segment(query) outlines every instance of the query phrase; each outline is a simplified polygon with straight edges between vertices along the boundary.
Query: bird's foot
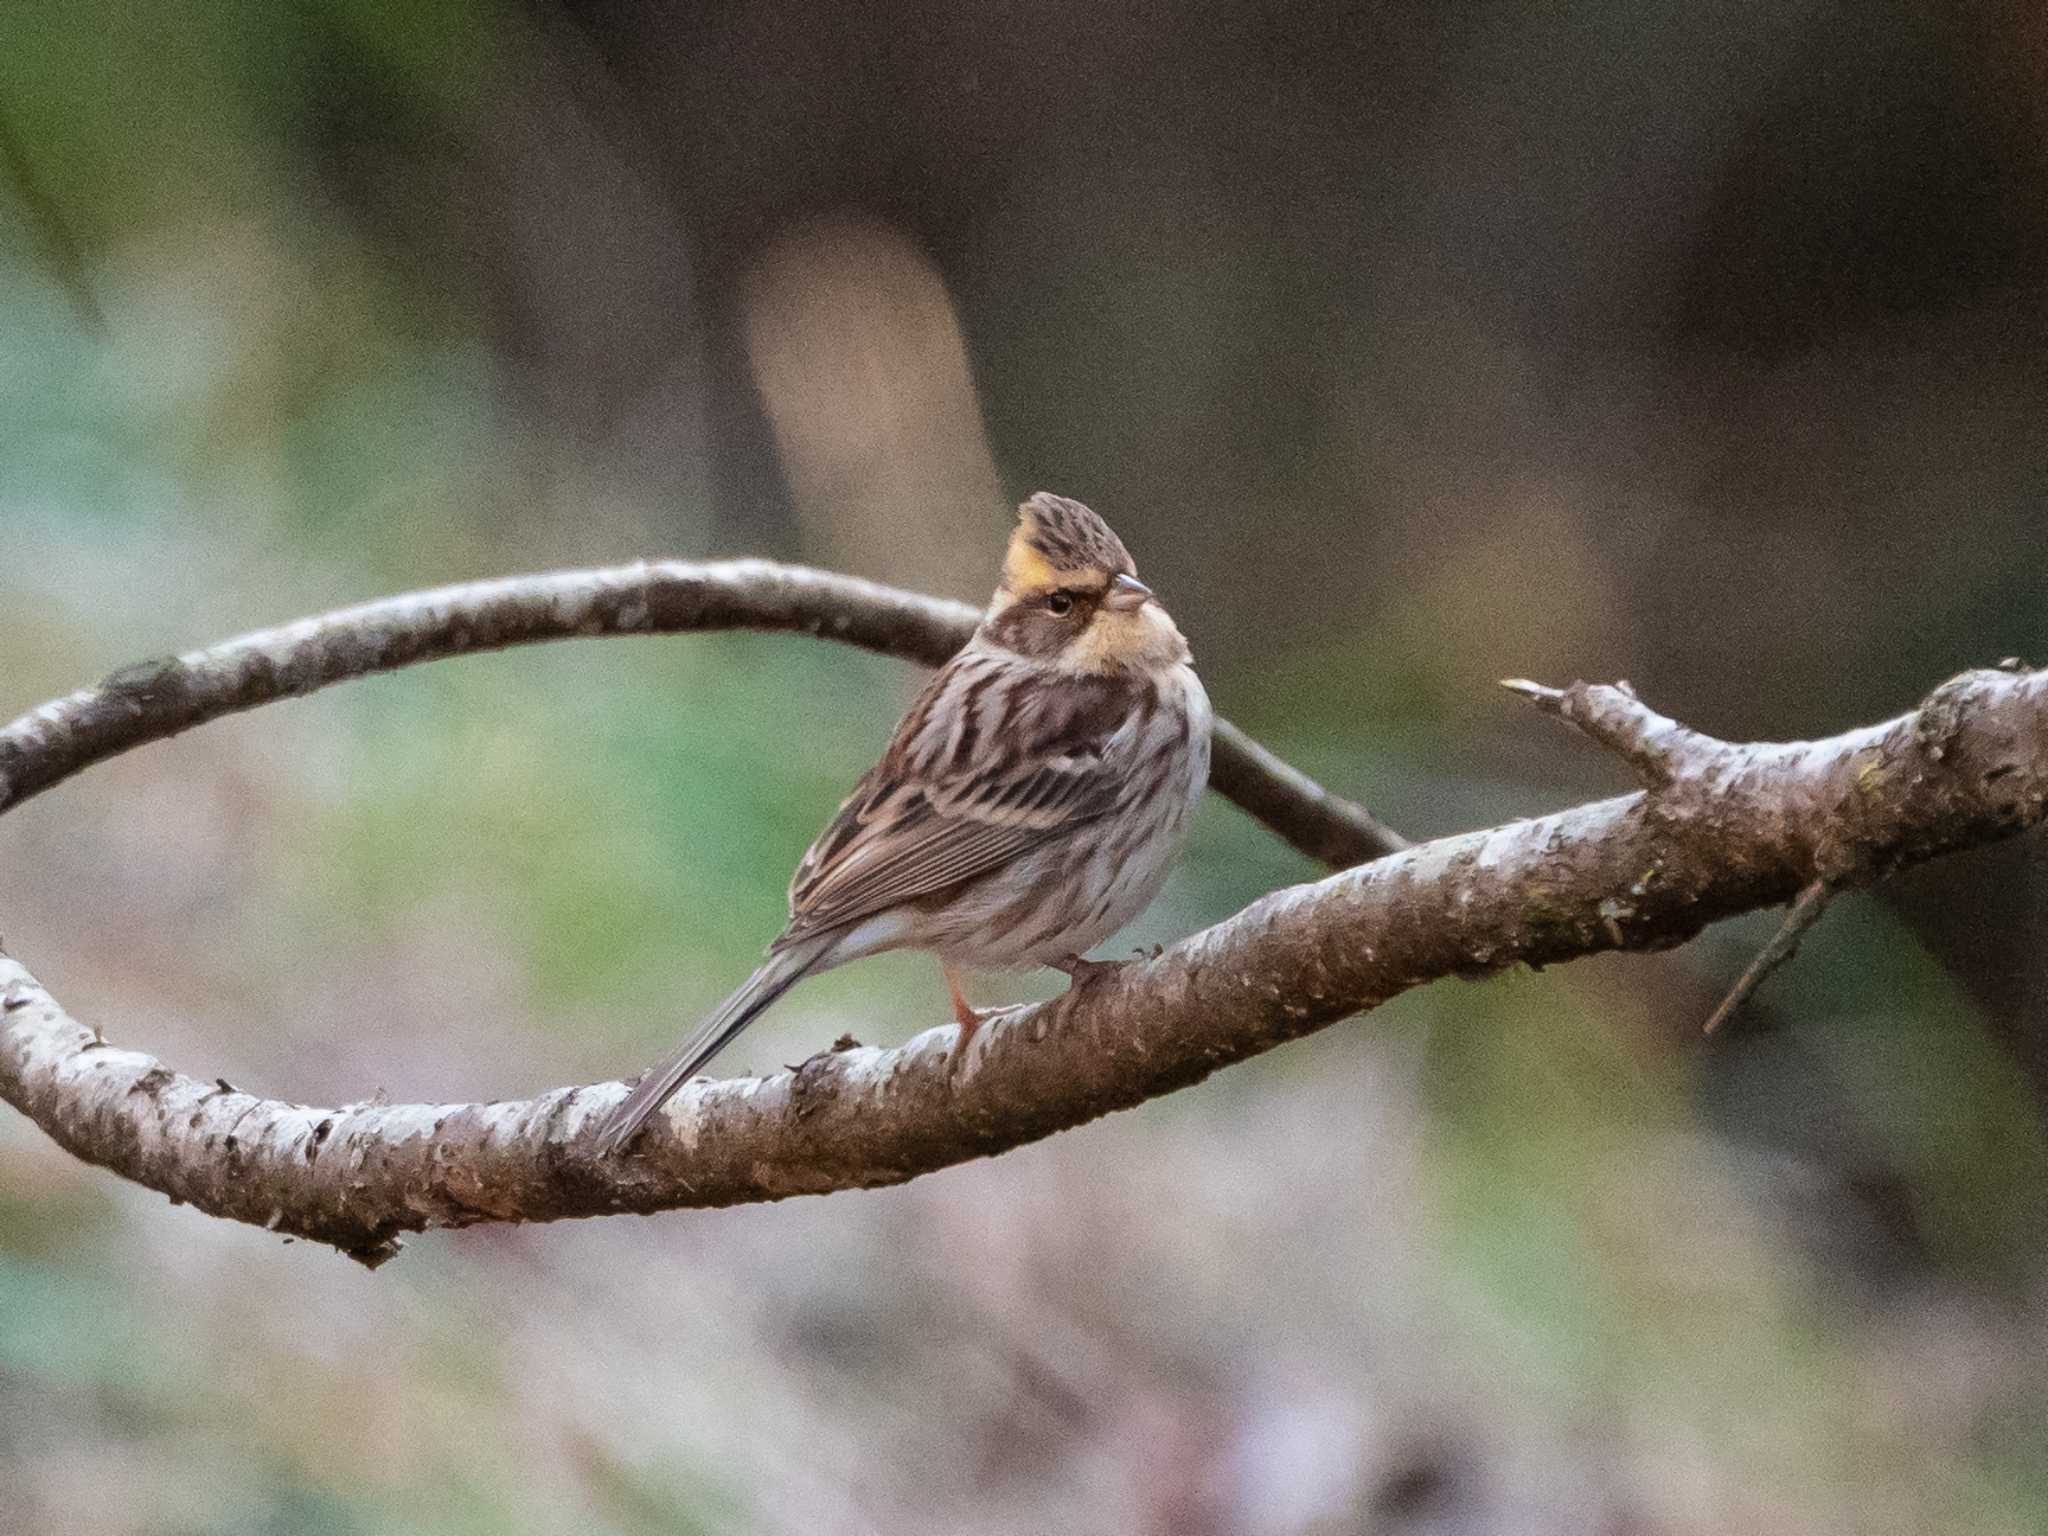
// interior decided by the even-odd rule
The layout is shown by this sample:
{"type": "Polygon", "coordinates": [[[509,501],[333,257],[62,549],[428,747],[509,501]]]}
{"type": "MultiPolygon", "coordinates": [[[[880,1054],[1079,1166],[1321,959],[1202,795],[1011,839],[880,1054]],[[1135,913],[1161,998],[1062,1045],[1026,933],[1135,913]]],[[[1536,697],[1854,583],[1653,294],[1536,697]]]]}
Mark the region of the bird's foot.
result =
{"type": "Polygon", "coordinates": [[[969,1046],[977,1029],[994,1010],[980,1011],[973,1008],[967,1001],[950,967],[945,967],[944,972],[958,1032],[952,1055],[951,1070],[956,1075],[966,1060],[969,1046]]]}
{"type": "Polygon", "coordinates": [[[1066,973],[1070,979],[1071,989],[1083,987],[1121,970],[1125,962],[1089,960],[1078,955],[1070,955],[1051,963],[1052,967],[1066,973]]]}

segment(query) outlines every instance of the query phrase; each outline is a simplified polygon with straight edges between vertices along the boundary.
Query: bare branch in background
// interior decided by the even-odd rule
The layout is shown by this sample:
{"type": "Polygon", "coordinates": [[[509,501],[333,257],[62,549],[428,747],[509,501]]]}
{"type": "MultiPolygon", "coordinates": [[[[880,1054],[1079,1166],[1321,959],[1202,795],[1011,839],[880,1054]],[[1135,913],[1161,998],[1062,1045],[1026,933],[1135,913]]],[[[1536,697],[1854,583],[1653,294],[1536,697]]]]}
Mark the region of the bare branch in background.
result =
{"type": "MultiPolygon", "coordinates": [[[[2012,835],[2039,822],[2048,806],[2048,674],[1981,671],[1958,676],[1900,719],[1821,741],[1780,745],[1723,743],[1656,716],[1623,687],[1516,688],[1630,759],[1653,789],[1426,844],[1263,898],[1223,923],[1044,1004],[1009,1010],[984,1025],[956,1073],[953,1025],[928,1030],[899,1049],[835,1048],[771,1078],[692,1083],[622,1160],[594,1156],[595,1131],[626,1090],[615,1082],[490,1105],[295,1106],[187,1078],[74,1022],[23,966],[0,956],[0,1093],[76,1154],[205,1211],[331,1244],[372,1265],[392,1255],[404,1231],[718,1205],[885,1184],[1022,1144],[1173,1090],[1432,980],[1680,943],[1717,918],[1786,902],[1815,883],[1866,883],[1905,865],[2012,835]]],[[[114,752],[229,711],[407,662],[558,634],[728,627],[797,629],[935,662],[965,633],[969,611],[818,573],[747,563],[531,578],[390,600],[125,673],[0,731],[0,809],[114,752]]]]}
{"type": "MultiPolygon", "coordinates": [[[[96,762],[224,716],[338,683],[427,661],[537,642],[595,636],[723,630],[802,632],[936,667],[966,643],[980,615],[966,605],[897,590],[856,578],[756,559],[701,564],[668,561],[468,583],[389,598],[230,640],[206,649],[127,666],[101,682],[25,714],[0,731],[0,814],[96,762]]],[[[1299,850],[1328,864],[1351,865],[1407,846],[1364,809],[1323,789],[1226,723],[1218,721],[1211,784],[1299,850]]]]}

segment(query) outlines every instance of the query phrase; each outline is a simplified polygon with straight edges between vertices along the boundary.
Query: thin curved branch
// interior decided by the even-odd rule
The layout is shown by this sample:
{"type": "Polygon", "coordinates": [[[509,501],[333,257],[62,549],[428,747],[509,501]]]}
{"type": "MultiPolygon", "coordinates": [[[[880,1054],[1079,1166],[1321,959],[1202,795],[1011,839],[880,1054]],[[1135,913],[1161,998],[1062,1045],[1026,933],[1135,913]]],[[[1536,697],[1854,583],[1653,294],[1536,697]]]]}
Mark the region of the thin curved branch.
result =
{"type": "Polygon", "coordinates": [[[497,1104],[306,1108],[197,1082],[137,1053],[111,1048],[70,1018],[22,966],[0,956],[0,1092],[73,1152],[205,1211],[332,1244],[371,1265],[391,1256],[404,1231],[720,1205],[887,1184],[1031,1141],[1173,1090],[1432,980],[1679,943],[1720,917],[1785,902],[1820,878],[1837,887],[2033,827],[2048,810],[2048,674],[1977,671],[1943,684],[1917,711],[1868,729],[1809,743],[1734,745],[1669,725],[1618,687],[1520,690],[1655,773],[1659,788],[1434,842],[1263,898],[1220,925],[1042,1004],[1008,1011],[981,1029],[957,1072],[952,1025],[926,1031],[899,1049],[837,1048],[770,1078],[692,1083],[623,1160],[594,1156],[595,1131],[626,1090],[616,1082],[497,1104]]]}
{"type": "MultiPolygon", "coordinates": [[[[205,649],[125,667],[98,684],[44,705],[0,729],[0,815],[96,762],[229,714],[416,663],[544,641],[599,636],[741,629],[806,633],[936,667],[966,643],[980,615],[966,605],[910,593],[842,575],[758,559],[700,564],[666,561],[466,583],[377,601],[236,638],[205,649]]],[[[1350,866],[1408,846],[1362,807],[1330,793],[1225,722],[1217,722],[1211,784],[1296,848],[1332,866],[1350,866]]]]}

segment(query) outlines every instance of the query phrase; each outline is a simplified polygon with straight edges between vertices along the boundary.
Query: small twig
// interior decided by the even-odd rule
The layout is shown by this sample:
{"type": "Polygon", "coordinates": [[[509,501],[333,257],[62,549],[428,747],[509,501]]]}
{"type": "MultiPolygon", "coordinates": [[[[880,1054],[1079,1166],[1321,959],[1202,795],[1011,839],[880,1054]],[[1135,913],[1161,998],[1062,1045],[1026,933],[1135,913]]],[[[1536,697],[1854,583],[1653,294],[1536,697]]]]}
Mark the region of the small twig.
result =
{"type": "Polygon", "coordinates": [[[1562,690],[1522,679],[1503,679],[1500,685],[1535,705],[1538,709],[1566,722],[1628,762],[1648,789],[1655,790],[1699,772],[1725,748],[1723,743],[1646,707],[1625,680],[1612,684],[1575,683],[1562,690]]]}
{"type": "Polygon", "coordinates": [[[1703,1034],[1711,1035],[1750,997],[1770,974],[1795,956],[1803,936],[1818,921],[1835,894],[1834,888],[1824,879],[1815,879],[1801,891],[1780,927],[1751,963],[1703,1026],[1703,1034]]]}

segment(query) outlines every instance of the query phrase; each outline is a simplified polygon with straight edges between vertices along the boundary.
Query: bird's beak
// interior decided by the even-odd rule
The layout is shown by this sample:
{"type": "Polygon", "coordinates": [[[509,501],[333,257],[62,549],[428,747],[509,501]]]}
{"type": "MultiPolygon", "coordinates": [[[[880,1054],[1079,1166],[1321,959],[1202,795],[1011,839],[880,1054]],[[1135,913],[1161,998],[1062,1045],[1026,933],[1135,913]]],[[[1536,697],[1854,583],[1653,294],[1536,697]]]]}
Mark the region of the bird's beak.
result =
{"type": "Polygon", "coordinates": [[[1133,576],[1121,574],[1114,577],[1104,598],[1104,606],[1114,611],[1128,611],[1137,609],[1153,598],[1154,594],[1150,588],[1133,576]]]}

